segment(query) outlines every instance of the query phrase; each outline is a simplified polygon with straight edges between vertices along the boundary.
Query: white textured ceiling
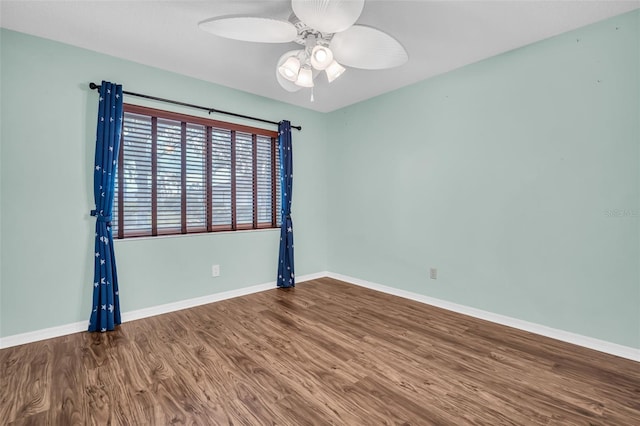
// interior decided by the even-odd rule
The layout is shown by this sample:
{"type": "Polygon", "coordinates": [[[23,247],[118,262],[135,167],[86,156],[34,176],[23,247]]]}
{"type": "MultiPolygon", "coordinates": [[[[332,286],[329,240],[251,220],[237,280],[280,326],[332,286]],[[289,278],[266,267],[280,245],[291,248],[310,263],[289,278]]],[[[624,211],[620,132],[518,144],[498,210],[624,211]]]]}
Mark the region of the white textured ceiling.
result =
{"type": "Polygon", "coordinates": [[[252,1],[238,0],[192,1],[61,1],[1,0],[0,5],[0,23],[2,27],[62,42],[179,73],[322,112],[331,111],[492,56],[640,7],[640,0],[626,1],[517,1],[395,1],[367,0],[358,23],[375,27],[391,34],[403,44],[409,53],[409,62],[392,70],[368,71],[349,68],[345,74],[330,85],[322,74],[316,79],[315,102],[311,103],[309,88],[290,94],[279,86],[275,78],[276,61],[286,51],[298,48],[296,44],[262,44],[229,40],[204,32],[197,27],[198,22],[212,17],[229,14],[265,16],[287,19],[291,11],[289,0],[252,1]]]}

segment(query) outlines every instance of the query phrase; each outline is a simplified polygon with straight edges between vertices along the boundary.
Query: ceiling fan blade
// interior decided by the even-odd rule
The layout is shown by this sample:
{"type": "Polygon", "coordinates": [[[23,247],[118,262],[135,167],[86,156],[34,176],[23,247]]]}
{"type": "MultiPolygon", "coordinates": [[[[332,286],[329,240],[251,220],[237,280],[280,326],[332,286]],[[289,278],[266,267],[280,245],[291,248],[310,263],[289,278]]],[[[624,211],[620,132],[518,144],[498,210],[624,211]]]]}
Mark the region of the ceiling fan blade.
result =
{"type": "Polygon", "coordinates": [[[364,5],[364,0],[292,0],[292,8],[296,16],[305,24],[323,33],[335,33],[343,31],[352,26],[357,20],[362,12],[364,5]]]}
{"type": "Polygon", "coordinates": [[[199,23],[199,27],[203,30],[225,38],[243,41],[271,43],[284,43],[293,41],[297,36],[297,30],[293,24],[287,21],[271,18],[231,15],[233,16],[222,16],[206,20],[199,23]]]}
{"type": "Polygon", "coordinates": [[[395,38],[384,32],[371,27],[360,25],[355,25],[345,31],[335,34],[330,44],[330,48],[333,52],[335,57],[338,62],[344,65],[356,68],[372,70],[392,68],[404,64],[408,59],[408,54],[404,48],[395,38]]]}

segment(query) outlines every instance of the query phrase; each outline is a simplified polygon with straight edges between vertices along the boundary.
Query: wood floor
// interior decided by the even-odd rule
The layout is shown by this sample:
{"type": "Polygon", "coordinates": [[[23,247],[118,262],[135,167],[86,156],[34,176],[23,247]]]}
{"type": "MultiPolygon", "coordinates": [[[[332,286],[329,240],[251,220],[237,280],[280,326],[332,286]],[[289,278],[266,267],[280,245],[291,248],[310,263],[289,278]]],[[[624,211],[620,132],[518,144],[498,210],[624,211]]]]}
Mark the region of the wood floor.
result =
{"type": "Polygon", "coordinates": [[[325,278],[300,284],[293,291],[273,290],[128,323],[107,334],[82,333],[0,350],[0,424],[64,425],[87,424],[139,425],[152,424],[316,425],[327,424],[352,425],[398,424],[497,425],[640,425],[640,363],[627,360],[325,278]]]}

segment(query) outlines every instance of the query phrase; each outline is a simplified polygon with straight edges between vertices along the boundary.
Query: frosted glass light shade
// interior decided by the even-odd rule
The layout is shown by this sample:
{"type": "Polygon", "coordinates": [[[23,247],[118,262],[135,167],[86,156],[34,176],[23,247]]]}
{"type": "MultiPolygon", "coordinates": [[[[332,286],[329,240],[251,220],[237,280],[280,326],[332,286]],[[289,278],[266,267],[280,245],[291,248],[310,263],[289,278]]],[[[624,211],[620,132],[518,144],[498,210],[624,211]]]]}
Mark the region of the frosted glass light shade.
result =
{"type": "Polygon", "coordinates": [[[346,69],[337,62],[334,59],[331,64],[325,69],[329,83],[333,81],[345,72],[346,69]]]}
{"type": "Polygon", "coordinates": [[[304,67],[300,70],[297,81],[296,80],[295,84],[301,87],[314,87],[313,76],[313,74],[311,69],[307,67],[304,67]]]}
{"type": "Polygon", "coordinates": [[[297,80],[300,68],[300,62],[298,58],[294,56],[290,56],[278,69],[279,73],[286,79],[293,82],[297,80]]]}
{"type": "Polygon", "coordinates": [[[362,12],[364,5],[364,0],[292,0],[292,8],[296,16],[305,24],[323,33],[334,33],[344,31],[356,22],[362,12]]]}
{"type": "Polygon", "coordinates": [[[313,67],[319,70],[323,70],[331,64],[333,60],[333,53],[328,47],[317,45],[313,48],[310,61],[313,67]]]}
{"type": "Polygon", "coordinates": [[[289,92],[297,92],[303,88],[295,84],[295,82],[285,79],[278,69],[291,57],[298,57],[304,50],[293,50],[285,53],[280,57],[275,68],[275,73],[276,79],[280,85],[283,89],[289,92]]]}

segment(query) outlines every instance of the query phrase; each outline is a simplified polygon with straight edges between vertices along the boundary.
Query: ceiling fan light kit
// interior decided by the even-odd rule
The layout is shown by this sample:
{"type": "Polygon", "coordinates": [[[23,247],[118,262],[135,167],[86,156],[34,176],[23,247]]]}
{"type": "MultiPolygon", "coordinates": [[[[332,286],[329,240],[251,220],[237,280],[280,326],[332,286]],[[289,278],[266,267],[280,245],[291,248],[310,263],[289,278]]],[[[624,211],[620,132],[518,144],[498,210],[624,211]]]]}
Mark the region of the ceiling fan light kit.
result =
{"type": "Polygon", "coordinates": [[[299,72],[299,68],[295,73],[296,76],[294,81],[286,79],[280,71],[280,67],[291,57],[298,57],[303,51],[299,49],[297,50],[292,50],[285,53],[279,58],[278,62],[277,67],[274,73],[277,81],[283,89],[289,92],[296,92],[302,89],[302,87],[295,84],[295,80],[297,80],[297,73],[299,72]]]}
{"type": "Polygon", "coordinates": [[[287,91],[294,92],[303,87],[314,88],[314,79],[324,70],[330,84],[347,70],[342,64],[350,67],[371,70],[385,69],[400,66],[408,60],[408,55],[405,49],[395,38],[384,32],[374,28],[355,24],[362,12],[366,0],[292,0],[292,13],[288,20],[263,17],[239,16],[222,16],[206,20],[199,24],[200,28],[219,36],[236,40],[269,43],[285,43],[294,42],[305,47],[302,49],[289,51],[280,57],[276,66],[276,80],[287,91]]]}
{"type": "Polygon", "coordinates": [[[322,33],[305,32],[302,36],[306,48],[288,57],[284,63],[278,67],[278,72],[286,79],[292,81],[297,85],[301,87],[314,87],[313,80],[317,74],[313,73],[313,70],[320,71],[325,71],[329,82],[331,82],[345,71],[345,68],[341,66],[335,61],[333,52],[327,45],[330,43],[322,33]],[[332,71],[327,70],[330,65],[333,65],[332,71]],[[337,72],[340,68],[342,72],[337,72]]]}
{"type": "Polygon", "coordinates": [[[333,81],[344,73],[346,69],[337,62],[334,60],[325,70],[329,83],[333,82],[333,81]]]}
{"type": "Polygon", "coordinates": [[[301,87],[309,88],[314,87],[313,74],[311,68],[307,66],[301,68],[296,81],[295,80],[295,84],[301,87]]]}
{"type": "Polygon", "coordinates": [[[324,70],[334,61],[333,56],[333,52],[327,47],[321,45],[317,45],[312,49],[311,59],[311,63],[313,67],[319,70],[324,70]]]}
{"type": "Polygon", "coordinates": [[[287,59],[284,64],[279,67],[278,70],[283,77],[290,81],[294,82],[297,80],[301,65],[299,60],[297,56],[292,56],[287,59]]]}

